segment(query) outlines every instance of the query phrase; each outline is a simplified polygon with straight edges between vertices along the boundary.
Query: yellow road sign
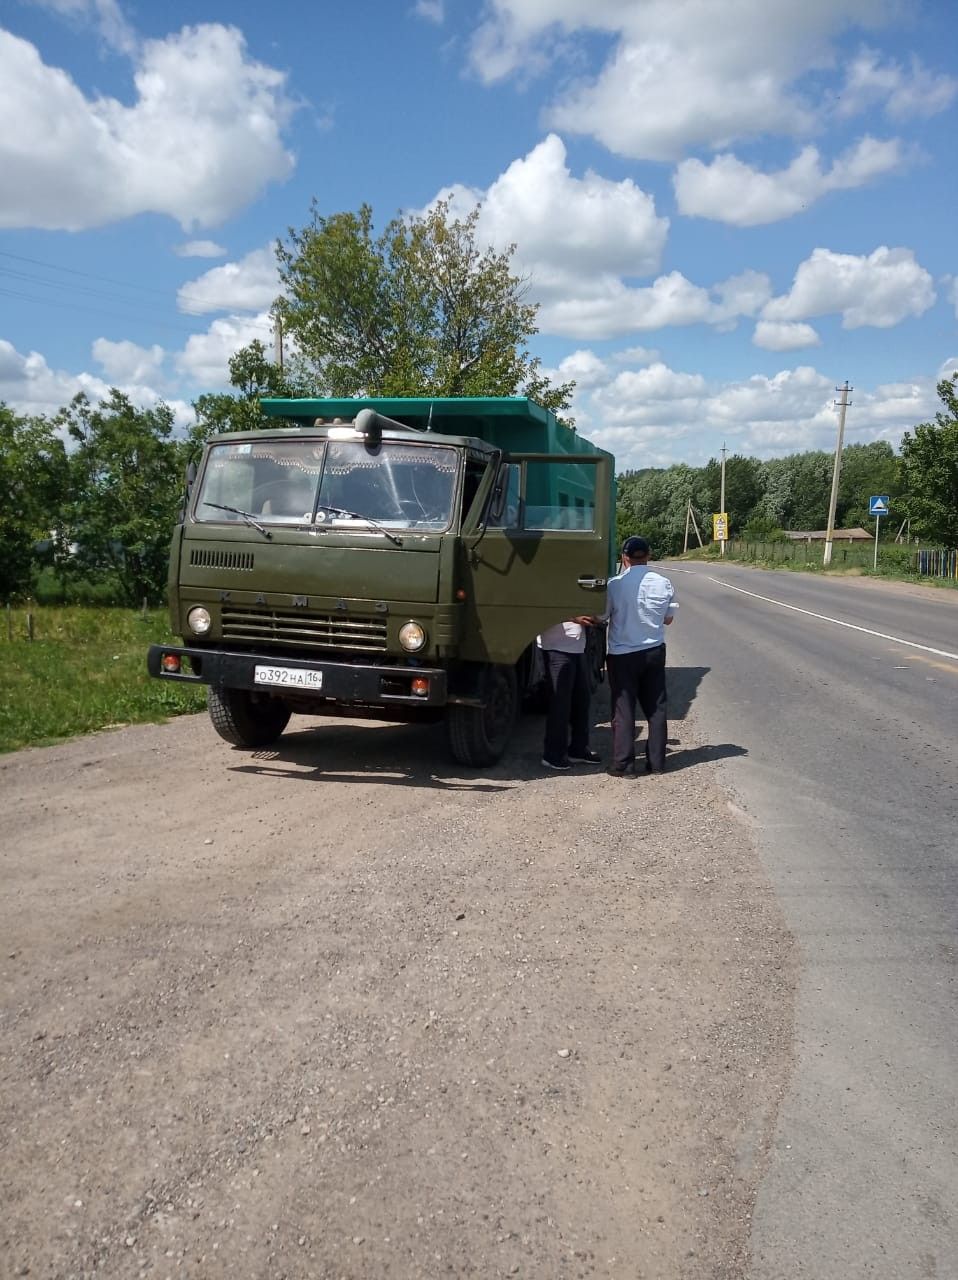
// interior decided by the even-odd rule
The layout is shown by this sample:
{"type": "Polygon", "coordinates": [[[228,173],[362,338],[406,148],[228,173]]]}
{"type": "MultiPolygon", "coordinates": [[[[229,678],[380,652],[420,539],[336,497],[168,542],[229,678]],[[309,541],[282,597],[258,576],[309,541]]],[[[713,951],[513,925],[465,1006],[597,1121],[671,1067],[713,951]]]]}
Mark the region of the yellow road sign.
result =
{"type": "Polygon", "coordinates": [[[728,517],[727,513],[721,513],[717,514],[713,514],[713,540],[718,541],[726,541],[728,537],[728,517]]]}

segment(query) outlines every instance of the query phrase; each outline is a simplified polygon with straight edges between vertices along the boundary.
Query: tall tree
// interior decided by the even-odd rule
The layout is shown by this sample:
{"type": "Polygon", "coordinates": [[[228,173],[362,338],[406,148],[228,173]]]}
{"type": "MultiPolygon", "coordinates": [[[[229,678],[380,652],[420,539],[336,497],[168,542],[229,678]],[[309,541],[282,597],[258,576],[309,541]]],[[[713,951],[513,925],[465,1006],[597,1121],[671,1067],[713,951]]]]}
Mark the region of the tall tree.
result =
{"type": "MultiPolygon", "coordinates": [[[[725,505],[729,520],[729,533],[737,536],[758,506],[764,494],[764,477],[761,463],[756,459],[740,455],[732,455],[726,459],[725,476],[725,505]]],[[[721,495],[721,462],[712,458],[703,470],[709,500],[709,509],[717,514],[721,495]]]]}
{"type": "Polygon", "coordinates": [[[935,422],[919,424],[913,431],[904,433],[901,448],[901,472],[903,493],[898,503],[903,514],[911,519],[914,532],[921,538],[949,547],[958,547],[958,373],[938,382],[937,391],[944,409],[936,414],[935,422]]]}
{"type": "Polygon", "coordinates": [[[66,464],[64,447],[50,423],[44,419],[21,417],[0,401],[0,600],[5,602],[31,590],[36,563],[36,543],[43,541],[53,543],[59,521],[59,510],[66,464]]]}
{"type": "Polygon", "coordinates": [[[359,211],[320,216],[314,201],[310,223],[276,246],[284,292],[276,307],[297,350],[304,377],[329,396],[528,395],[559,413],[568,407],[574,383],[552,385],[527,347],[536,330],[536,307],[524,301],[528,286],[510,270],[514,246],[500,253],[477,243],[478,208],[464,219],[452,218],[448,204],[441,202],[425,215],[393,219],[379,236],[374,235],[372,208],[364,204],[359,211]]]}
{"type": "Polygon", "coordinates": [[[143,599],[160,600],[165,590],[170,535],[181,498],[185,445],[172,440],[173,412],[163,403],[152,409],[136,409],[122,392],[112,389],[107,399],[94,407],[81,392],[55,420],[75,444],[69,458],[71,477],[70,527],[78,566],[89,575],[111,572],[119,583],[126,604],[136,606],[143,599]]]}
{"type": "Polygon", "coordinates": [[[298,395],[300,390],[281,367],[270,360],[264,344],[255,338],[250,344],[238,350],[229,360],[230,384],[236,388],[236,393],[213,393],[201,395],[193,404],[197,420],[189,435],[193,451],[210,436],[219,432],[252,430],[266,425],[260,402],[260,397],[298,395]]]}
{"type": "Polygon", "coordinates": [[[897,495],[899,491],[899,462],[891,445],[885,441],[875,441],[864,444],[851,444],[843,452],[836,522],[839,527],[867,526],[872,518],[869,513],[869,498],[874,495],[888,495],[892,500],[893,511],[897,511],[897,495]]]}

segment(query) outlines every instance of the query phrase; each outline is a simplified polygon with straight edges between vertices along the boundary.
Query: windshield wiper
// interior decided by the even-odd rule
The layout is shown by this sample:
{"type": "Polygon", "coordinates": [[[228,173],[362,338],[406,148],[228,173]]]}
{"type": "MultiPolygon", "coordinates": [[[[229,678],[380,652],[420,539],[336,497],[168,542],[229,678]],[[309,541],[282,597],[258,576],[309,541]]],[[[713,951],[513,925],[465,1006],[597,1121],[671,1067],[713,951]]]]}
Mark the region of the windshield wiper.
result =
{"type": "Polygon", "coordinates": [[[208,501],[204,501],[203,505],[239,515],[248,524],[264,535],[267,539],[271,539],[272,535],[268,529],[250,513],[246,511],[235,507],[208,501]]]}
{"type": "Polygon", "coordinates": [[[373,518],[364,514],[342,508],[319,503],[317,509],[336,515],[362,520],[370,524],[396,545],[401,547],[403,544],[401,539],[373,518]]]}

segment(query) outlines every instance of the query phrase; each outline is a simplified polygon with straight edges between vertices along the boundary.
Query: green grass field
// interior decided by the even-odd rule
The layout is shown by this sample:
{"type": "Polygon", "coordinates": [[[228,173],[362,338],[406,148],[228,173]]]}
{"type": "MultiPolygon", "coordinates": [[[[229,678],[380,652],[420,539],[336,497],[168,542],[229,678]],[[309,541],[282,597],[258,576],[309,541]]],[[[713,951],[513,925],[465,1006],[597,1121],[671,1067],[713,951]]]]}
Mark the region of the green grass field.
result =
{"type": "Polygon", "coordinates": [[[143,613],[119,608],[30,606],[0,612],[0,752],[47,744],[110,726],[133,723],[160,722],[174,715],[200,711],[205,707],[205,686],[173,686],[150,678],[145,670],[148,644],[172,640],[165,609],[143,613]],[[33,640],[29,639],[29,613],[32,617],[33,640]]]}

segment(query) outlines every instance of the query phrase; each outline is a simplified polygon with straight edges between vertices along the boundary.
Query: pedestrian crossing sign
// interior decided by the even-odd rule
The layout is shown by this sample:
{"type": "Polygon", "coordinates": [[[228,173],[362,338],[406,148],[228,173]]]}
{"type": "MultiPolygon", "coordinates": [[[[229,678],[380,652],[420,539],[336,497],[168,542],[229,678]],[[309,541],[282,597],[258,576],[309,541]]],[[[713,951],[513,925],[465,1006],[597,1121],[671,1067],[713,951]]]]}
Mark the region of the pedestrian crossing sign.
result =
{"type": "Polygon", "coordinates": [[[877,496],[871,496],[869,500],[869,515],[875,517],[884,516],[889,514],[889,499],[888,495],[879,495],[877,496]]]}

